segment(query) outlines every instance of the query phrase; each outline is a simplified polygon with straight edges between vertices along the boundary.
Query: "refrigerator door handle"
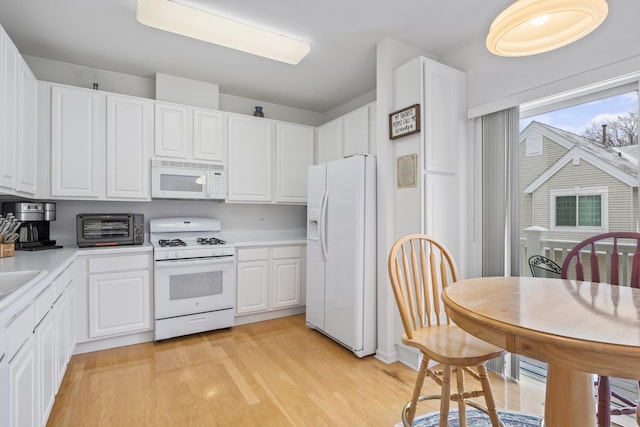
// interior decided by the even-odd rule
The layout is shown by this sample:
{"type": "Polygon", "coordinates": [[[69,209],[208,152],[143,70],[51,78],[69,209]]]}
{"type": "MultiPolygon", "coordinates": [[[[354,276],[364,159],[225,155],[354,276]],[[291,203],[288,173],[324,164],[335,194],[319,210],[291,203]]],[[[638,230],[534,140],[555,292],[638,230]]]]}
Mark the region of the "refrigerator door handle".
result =
{"type": "Polygon", "coordinates": [[[322,195],[321,205],[319,219],[319,231],[320,243],[323,260],[325,263],[327,260],[327,256],[326,231],[326,214],[328,199],[328,192],[325,190],[322,195]]]}

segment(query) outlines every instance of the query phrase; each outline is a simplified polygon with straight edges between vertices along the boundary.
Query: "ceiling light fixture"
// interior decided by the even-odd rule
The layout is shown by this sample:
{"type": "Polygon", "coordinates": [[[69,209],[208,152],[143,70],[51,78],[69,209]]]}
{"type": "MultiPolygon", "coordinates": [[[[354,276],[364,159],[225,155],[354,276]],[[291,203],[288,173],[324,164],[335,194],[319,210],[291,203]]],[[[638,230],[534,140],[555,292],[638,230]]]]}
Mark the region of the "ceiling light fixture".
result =
{"type": "Polygon", "coordinates": [[[286,36],[235,21],[203,11],[185,6],[168,0],[137,0],[137,20],[145,25],[189,37],[294,65],[300,62],[310,51],[309,44],[286,36]]]}
{"type": "Polygon", "coordinates": [[[597,28],[605,19],[608,13],[608,6],[606,0],[518,0],[497,16],[493,22],[486,40],[487,49],[493,54],[511,57],[532,55],[549,51],[569,44],[585,36],[597,28]]]}

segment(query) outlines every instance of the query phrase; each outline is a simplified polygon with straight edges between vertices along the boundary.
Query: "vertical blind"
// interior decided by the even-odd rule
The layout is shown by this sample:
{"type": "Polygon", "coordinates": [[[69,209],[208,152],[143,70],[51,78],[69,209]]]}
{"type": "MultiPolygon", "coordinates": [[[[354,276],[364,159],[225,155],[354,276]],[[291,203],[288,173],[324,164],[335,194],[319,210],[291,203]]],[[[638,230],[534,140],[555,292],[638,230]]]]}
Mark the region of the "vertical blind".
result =
{"type": "MultiPolygon", "coordinates": [[[[514,107],[509,109],[486,115],[481,118],[482,130],[482,277],[519,275],[519,192],[519,107],[514,107]]],[[[519,357],[513,353],[509,358],[510,362],[507,374],[514,379],[519,379],[519,357]]],[[[488,369],[503,374],[505,369],[504,356],[487,362],[488,369]]]]}
{"type": "Polygon", "coordinates": [[[509,109],[483,116],[482,123],[482,276],[519,275],[519,270],[519,186],[519,110],[517,106],[509,109]]]}

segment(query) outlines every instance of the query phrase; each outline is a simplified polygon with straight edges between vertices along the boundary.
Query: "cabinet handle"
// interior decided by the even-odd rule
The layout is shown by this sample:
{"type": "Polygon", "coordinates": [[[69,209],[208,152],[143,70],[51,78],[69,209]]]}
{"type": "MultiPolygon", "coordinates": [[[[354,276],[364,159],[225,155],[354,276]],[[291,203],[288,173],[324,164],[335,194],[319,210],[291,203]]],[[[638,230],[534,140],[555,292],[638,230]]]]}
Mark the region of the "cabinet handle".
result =
{"type": "Polygon", "coordinates": [[[4,352],[0,357],[0,363],[3,361],[6,355],[4,352]]]}
{"type": "Polygon", "coordinates": [[[202,318],[198,318],[189,320],[189,323],[194,324],[194,323],[198,323],[206,321],[206,317],[200,317],[202,318]]]}

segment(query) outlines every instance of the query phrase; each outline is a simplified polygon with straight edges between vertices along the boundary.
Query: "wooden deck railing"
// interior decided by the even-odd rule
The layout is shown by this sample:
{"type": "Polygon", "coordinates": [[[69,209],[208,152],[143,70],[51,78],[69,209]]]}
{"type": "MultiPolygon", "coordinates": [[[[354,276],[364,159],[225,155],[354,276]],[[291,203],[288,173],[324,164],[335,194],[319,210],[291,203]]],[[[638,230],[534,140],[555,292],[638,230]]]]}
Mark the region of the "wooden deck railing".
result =
{"type": "MultiPolygon", "coordinates": [[[[520,243],[520,275],[525,276],[531,276],[531,272],[528,264],[529,257],[533,255],[543,255],[553,260],[558,264],[561,265],[567,254],[579,241],[567,240],[557,240],[547,239],[545,235],[548,230],[533,228],[525,230],[528,237],[521,238],[520,243]]],[[[636,247],[635,243],[631,244],[627,244],[618,242],[618,252],[620,256],[621,275],[621,284],[625,285],[629,283],[631,264],[631,258],[635,251],[636,247]]],[[[596,243],[596,251],[602,254],[601,271],[610,271],[609,265],[610,255],[613,249],[612,243],[596,243]]],[[[584,256],[589,256],[586,251],[584,256]]],[[[602,278],[602,280],[609,280],[608,276],[607,279],[602,278]]],[[[589,261],[585,258],[585,262],[589,261]]]]}

